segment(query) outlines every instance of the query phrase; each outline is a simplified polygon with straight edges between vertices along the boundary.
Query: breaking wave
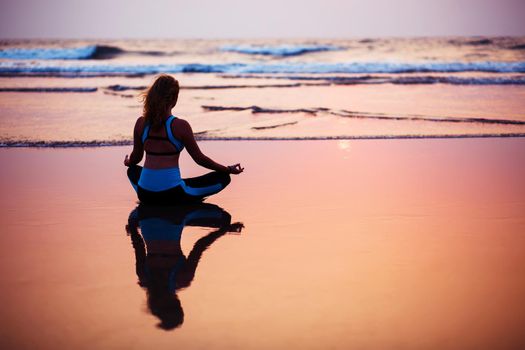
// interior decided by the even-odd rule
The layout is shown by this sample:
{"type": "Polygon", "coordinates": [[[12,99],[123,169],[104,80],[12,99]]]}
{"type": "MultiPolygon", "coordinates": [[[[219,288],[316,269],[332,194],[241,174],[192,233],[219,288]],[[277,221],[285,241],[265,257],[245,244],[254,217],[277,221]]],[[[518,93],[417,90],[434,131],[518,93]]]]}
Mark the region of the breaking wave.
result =
{"type": "Polygon", "coordinates": [[[344,48],[330,45],[290,45],[268,46],[240,45],[225,45],[220,48],[221,51],[229,52],[233,52],[252,55],[264,55],[278,57],[285,57],[302,55],[307,53],[327,51],[336,51],[341,50],[344,48]]]}
{"type": "Polygon", "coordinates": [[[282,73],[295,74],[299,73],[312,74],[344,73],[349,74],[359,74],[388,73],[392,74],[405,73],[433,73],[485,72],[500,73],[525,73],[525,61],[515,62],[495,62],[491,61],[479,62],[430,62],[410,63],[388,62],[360,62],[338,63],[285,62],[277,64],[247,63],[202,64],[198,63],[178,64],[134,65],[110,64],[61,64],[57,62],[41,62],[29,61],[19,62],[7,61],[0,63],[0,75],[7,76],[30,75],[61,76],[73,76],[77,75],[96,76],[171,73],[218,73],[241,74],[269,74],[282,73]]]}
{"type": "Polygon", "coordinates": [[[87,46],[66,48],[55,48],[51,47],[45,48],[10,48],[0,49],[0,59],[23,60],[83,60],[92,59],[97,60],[110,59],[123,54],[134,54],[152,56],[162,56],[168,54],[160,51],[127,51],[117,46],[103,45],[91,45],[87,46]]]}
{"type": "MultiPolygon", "coordinates": [[[[317,86],[323,83],[341,85],[372,84],[399,84],[403,85],[418,84],[433,84],[470,85],[525,85],[525,76],[520,75],[516,76],[465,77],[451,76],[429,76],[425,75],[419,76],[376,76],[372,75],[356,76],[318,76],[296,75],[268,75],[260,76],[247,74],[245,75],[224,75],[223,78],[244,78],[255,79],[259,78],[268,79],[277,79],[308,82],[320,82],[317,86]]],[[[303,82],[301,85],[310,85],[303,82]]]]}

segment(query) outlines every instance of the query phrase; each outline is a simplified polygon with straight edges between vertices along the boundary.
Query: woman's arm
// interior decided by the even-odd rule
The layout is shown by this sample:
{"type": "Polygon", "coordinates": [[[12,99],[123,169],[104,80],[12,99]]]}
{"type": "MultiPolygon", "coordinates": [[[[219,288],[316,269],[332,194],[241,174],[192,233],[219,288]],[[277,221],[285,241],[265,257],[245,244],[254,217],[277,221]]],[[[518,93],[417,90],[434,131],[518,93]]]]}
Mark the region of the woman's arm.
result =
{"type": "Polygon", "coordinates": [[[144,119],[145,118],[141,117],[137,119],[134,129],[134,134],[133,149],[131,154],[128,159],[128,155],[125,156],[124,165],[129,166],[138,164],[142,160],[144,151],[141,136],[144,124],[144,119]]]}
{"type": "Polygon", "coordinates": [[[182,136],[180,137],[193,160],[199,165],[209,169],[233,174],[237,174],[241,173],[244,169],[238,164],[229,166],[225,166],[216,162],[202,153],[196,141],[191,127],[188,122],[184,120],[180,120],[178,128],[179,134],[182,136]]]}

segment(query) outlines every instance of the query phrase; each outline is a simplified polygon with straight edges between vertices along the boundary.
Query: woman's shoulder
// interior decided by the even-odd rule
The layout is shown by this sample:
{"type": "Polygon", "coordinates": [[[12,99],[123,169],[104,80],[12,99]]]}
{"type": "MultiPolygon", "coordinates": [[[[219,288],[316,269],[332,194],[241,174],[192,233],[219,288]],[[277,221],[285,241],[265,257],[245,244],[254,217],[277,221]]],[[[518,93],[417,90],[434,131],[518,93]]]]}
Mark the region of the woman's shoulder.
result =
{"type": "Polygon", "coordinates": [[[173,121],[172,126],[178,127],[182,127],[186,128],[190,126],[189,122],[186,120],[179,117],[176,117],[173,121]]]}
{"type": "Polygon", "coordinates": [[[187,137],[188,135],[192,134],[192,130],[190,125],[188,121],[184,119],[177,117],[178,118],[174,119],[172,124],[171,125],[172,132],[178,137],[181,138],[187,137]]]}
{"type": "Polygon", "coordinates": [[[136,128],[137,127],[140,126],[144,126],[145,122],[145,117],[143,116],[139,116],[141,117],[138,117],[135,123],[136,128]]]}
{"type": "Polygon", "coordinates": [[[134,129],[134,133],[136,134],[141,133],[144,128],[145,124],[145,118],[142,116],[141,116],[137,118],[134,129]]]}

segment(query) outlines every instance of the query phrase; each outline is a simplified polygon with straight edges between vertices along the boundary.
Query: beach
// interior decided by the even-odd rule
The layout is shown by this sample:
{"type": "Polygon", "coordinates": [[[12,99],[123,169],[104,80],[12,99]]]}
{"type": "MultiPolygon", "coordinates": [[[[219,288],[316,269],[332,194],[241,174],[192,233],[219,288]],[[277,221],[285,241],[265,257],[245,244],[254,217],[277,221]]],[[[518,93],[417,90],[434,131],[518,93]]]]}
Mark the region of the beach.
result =
{"type": "MultiPolygon", "coordinates": [[[[524,349],[525,214],[525,37],[442,37],[323,39],[85,39],[8,39],[0,42],[0,270],[0,297],[4,304],[0,317],[0,349],[128,349],[132,348],[235,349],[524,349]],[[205,200],[207,204],[153,209],[140,204],[127,176],[123,158],[131,153],[133,126],[143,111],[141,95],[158,74],[171,74],[179,81],[180,93],[172,115],[188,120],[204,154],[224,165],[240,163],[246,169],[225,190],[205,200]]],[[[183,179],[206,173],[183,150],[179,164],[183,179]]]]}
{"type": "MultiPolygon", "coordinates": [[[[146,289],[138,283],[138,257],[126,227],[138,201],[126,177],[122,159],[131,151],[129,146],[74,148],[1,148],[2,175],[0,204],[2,228],[0,239],[0,288],[4,306],[0,320],[0,346],[5,349],[90,348],[155,348],[216,349],[346,349],[350,348],[447,349],[520,349],[525,343],[521,325],[525,323],[524,281],[525,247],[525,138],[470,138],[466,139],[278,141],[203,141],[199,144],[208,155],[224,163],[242,162],[246,172],[233,178],[227,190],[207,199],[231,215],[231,221],[245,224],[241,232],[224,234],[203,252],[191,285],[176,292],[185,317],[177,328],[169,331],[158,327],[159,320],[148,307],[146,289]]],[[[185,255],[193,249],[195,242],[215,229],[188,225],[183,230],[181,246],[185,255]]],[[[183,178],[203,174],[184,152],[180,160],[183,178]]]]}

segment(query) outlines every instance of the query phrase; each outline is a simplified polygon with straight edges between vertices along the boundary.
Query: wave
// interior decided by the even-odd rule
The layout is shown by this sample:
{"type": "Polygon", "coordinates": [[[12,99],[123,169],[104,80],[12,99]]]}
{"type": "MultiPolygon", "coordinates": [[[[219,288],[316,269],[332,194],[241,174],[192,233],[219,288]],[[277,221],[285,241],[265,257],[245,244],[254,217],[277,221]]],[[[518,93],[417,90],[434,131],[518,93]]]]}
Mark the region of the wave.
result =
{"type": "Polygon", "coordinates": [[[298,121],[293,121],[295,122],[290,122],[278,124],[271,125],[265,126],[261,126],[251,127],[252,130],[264,130],[273,129],[286,126],[298,124],[298,121]]]}
{"type": "Polygon", "coordinates": [[[66,48],[12,48],[0,49],[0,59],[23,60],[85,60],[89,59],[98,60],[110,59],[123,54],[134,54],[152,56],[161,56],[169,54],[159,51],[128,51],[116,46],[102,45],[89,45],[89,46],[66,48]]]}
{"type": "Polygon", "coordinates": [[[493,124],[516,125],[525,125],[525,121],[504,119],[495,119],[475,117],[458,117],[436,116],[412,115],[405,115],[399,116],[380,113],[376,113],[360,112],[344,110],[333,110],[324,107],[310,108],[284,109],[280,109],[261,107],[255,105],[246,107],[234,106],[220,106],[202,105],[201,108],[207,111],[213,112],[220,111],[242,111],[249,110],[254,114],[260,114],[301,113],[315,116],[320,113],[325,113],[347,118],[368,119],[393,120],[416,121],[442,122],[449,123],[470,123],[493,124]]]}
{"type": "Polygon", "coordinates": [[[519,45],[514,45],[510,47],[509,48],[509,49],[514,50],[525,50],[525,44],[517,44],[519,45]]]}
{"type": "Polygon", "coordinates": [[[348,118],[367,119],[393,120],[416,121],[423,121],[443,123],[468,123],[491,124],[516,125],[525,125],[525,121],[518,120],[482,118],[478,117],[458,117],[436,116],[413,115],[399,116],[395,116],[378,113],[357,112],[345,110],[338,111],[331,111],[330,114],[348,118]]]}
{"type": "MultiPolygon", "coordinates": [[[[380,140],[413,139],[447,139],[470,138],[496,138],[525,137],[525,133],[497,133],[477,134],[436,134],[432,135],[418,134],[386,135],[348,135],[326,136],[308,136],[304,137],[300,136],[295,137],[250,136],[234,136],[230,137],[214,136],[196,136],[196,140],[207,141],[310,141],[349,140],[380,140]]],[[[103,140],[81,141],[18,140],[0,140],[0,148],[91,148],[121,146],[132,146],[133,140],[103,140]]]]}
{"type": "Polygon", "coordinates": [[[106,87],[107,90],[116,91],[118,92],[132,90],[136,90],[141,91],[147,89],[147,86],[129,86],[125,85],[115,84],[116,85],[111,85],[106,87]]]}
{"type": "MultiPolygon", "coordinates": [[[[188,86],[182,86],[181,89],[192,90],[227,89],[258,88],[290,88],[308,86],[351,85],[366,84],[398,84],[402,85],[423,84],[438,84],[465,85],[525,85],[525,76],[495,77],[464,77],[442,76],[411,76],[397,77],[377,76],[369,75],[353,77],[345,76],[292,76],[272,75],[268,76],[246,75],[227,75],[222,78],[241,79],[277,79],[282,80],[303,81],[296,83],[285,83],[277,84],[273,83],[255,84],[230,84],[210,85],[188,86]]],[[[105,88],[113,91],[144,90],[148,86],[137,86],[113,85],[105,88]]]]}
{"type": "MultiPolygon", "coordinates": [[[[387,77],[366,75],[356,77],[334,76],[265,76],[243,75],[228,75],[223,78],[277,79],[297,81],[297,80],[302,82],[290,83],[236,84],[205,85],[189,86],[182,86],[181,89],[186,90],[207,90],[230,89],[254,89],[277,88],[295,88],[309,86],[349,85],[370,84],[388,84],[411,85],[440,84],[463,85],[525,85],[525,76],[501,77],[482,77],[470,78],[445,76],[447,77],[423,76],[387,77]]],[[[0,87],[0,92],[57,93],[89,93],[98,91],[99,87],[0,87]]],[[[144,91],[148,86],[131,86],[118,84],[102,87],[104,93],[117,96],[131,98],[136,96],[131,94],[122,94],[127,91],[144,91]]]]}
{"type": "Polygon", "coordinates": [[[17,148],[21,147],[44,148],[71,148],[94,147],[121,146],[128,146],[133,144],[133,140],[100,140],[82,141],[78,140],[72,141],[50,140],[14,140],[10,139],[2,140],[0,138],[0,148],[17,148]]]}
{"type": "Polygon", "coordinates": [[[92,45],[90,46],[72,48],[9,48],[0,50],[0,58],[7,59],[19,59],[23,60],[30,59],[39,59],[44,60],[63,59],[67,60],[82,59],[87,59],[92,57],[97,52],[97,45],[92,45]]]}
{"type": "Polygon", "coordinates": [[[205,110],[214,112],[219,111],[239,111],[250,110],[254,114],[263,113],[268,114],[291,113],[303,113],[308,114],[315,115],[319,112],[326,112],[330,110],[327,108],[313,108],[309,109],[305,108],[291,109],[275,109],[256,106],[255,105],[246,107],[226,106],[220,106],[202,105],[201,108],[205,110]]]}
{"type": "Polygon", "coordinates": [[[99,89],[95,87],[0,87],[0,92],[40,92],[45,93],[43,92],[60,93],[66,92],[85,93],[95,92],[99,89]]]}
{"type": "MultiPolygon", "coordinates": [[[[205,90],[228,89],[258,88],[286,88],[306,86],[326,86],[331,84],[326,82],[322,82],[320,83],[292,83],[270,84],[232,84],[210,85],[180,86],[182,90],[205,90]]],[[[120,92],[132,90],[139,91],[147,90],[147,86],[129,86],[117,84],[118,85],[114,85],[108,86],[104,89],[111,91],[120,92]]]]}
{"type": "Polygon", "coordinates": [[[95,45],[95,48],[91,56],[85,58],[88,59],[109,59],[125,53],[126,51],[118,47],[113,46],[99,45],[95,45]]]}
{"type": "Polygon", "coordinates": [[[141,73],[133,73],[111,72],[75,72],[73,71],[69,72],[65,71],[61,72],[27,72],[3,71],[0,67],[0,77],[8,78],[31,77],[43,77],[52,78],[56,77],[63,78],[83,78],[106,77],[114,77],[137,78],[142,78],[149,74],[141,73]]]}
{"type": "Polygon", "coordinates": [[[245,84],[223,85],[211,85],[189,86],[184,86],[180,89],[191,90],[199,90],[232,89],[255,88],[261,89],[264,88],[290,88],[306,86],[327,86],[331,84],[323,82],[321,83],[300,83],[278,84],[245,84]]]}
{"type": "Polygon", "coordinates": [[[502,73],[525,72],[525,62],[443,62],[439,63],[433,62],[409,63],[385,62],[362,62],[340,63],[292,63],[257,65],[246,65],[236,68],[244,73],[356,73],[399,73],[436,72],[449,73],[475,71],[480,72],[493,72],[502,73]]]}
{"type": "MultiPolygon", "coordinates": [[[[332,84],[322,82],[324,83],[302,83],[280,84],[254,84],[250,85],[246,84],[232,85],[211,85],[189,86],[182,86],[181,89],[186,90],[207,90],[230,89],[234,89],[255,88],[259,89],[268,88],[289,88],[307,86],[328,86],[332,84]]],[[[100,89],[97,87],[0,87],[0,92],[45,93],[87,93],[96,92],[100,89]]],[[[129,98],[136,97],[136,95],[123,93],[127,91],[144,91],[148,86],[136,86],[112,85],[102,88],[105,95],[106,94],[129,98]]]]}
{"type": "Polygon", "coordinates": [[[6,59],[23,60],[32,60],[36,59],[43,60],[71,60],[94,59],[104,59],[111,58],[117,55],[121,54],[125,51],[117,47],[102,45],[90,45],[90,46],[67,48],[9,48],[0,50],[0,58],[6,59]]]}
{"type": "Polygon", "coordinates": [[[484,46],[494,44],[493,40],[487,38],[471,39],[467,39],[463,38],[465,39],[454,39],[449,41],[450,44],[457,45],[482,46],[484,46]]]}
{"type": "Polygon", "coordinates": [[[394,84],[437,84],[435,83],[458,85],[525,85],[525,76],[507,77],[468,77],[470,78],[462,77],[437,77],[429,76],[419,77],[403,77],[390,79],[387,82],[394,84]]]}
{"type": "Polygon", "coordinates": [[[261,76],[245,74],[239,75],[224,75],[223,78],[266,79],[278,79],[298,81],[311,81],[322,82],[318,84],[300,84],[303,85],[323,85],[327,84],[344,85],[369,84],[435,84],[439,83],[443,84],[462,85],[525,85],[525,76],[515,76],[477,77],[465,77],[443,76],[410,76],[396,77],[368,75],[360,76],[312,76],[290,75],[267,75],[261,76]]]}
{"type": "Polygon", "coordinates": [[[225,45],[220,48],[221,51],[229,52],[233,52],[252,55],[265,55],[277,57],[285,57],[301,55],[314,52],[331,51],[336,51],[341,50],[344,48],[330,45],[289,45],[267,46],[241,45],[225,45]]]}
{"type": "Polygon", "coordinates": [[[241,74],[269,74],[284,73],[295,74],[299,73],[314,74],[342,73],[353,74],[359,74],[388,73],[392,74],[405,73],[433,73],[485,72],[500,73],[525,73],[525,61],[513,62],[496,62],[492,61],[478,62],[426,62],[412,63],[390,62],[360,62],[338,63],[310,63],[290,62],[275,64],[255,63],[251,64],[245,63],[205,64],[198,63],[178,64],[140,65],[100,64],[60,64],[56,62],[28,61],[20,62],[7,61],[0,63],[0,76],[36,75],[57,76],[68,76],[83,75],[88,76],[111,75],[125,75],[171,73],[218,73],[241,74]]]}

